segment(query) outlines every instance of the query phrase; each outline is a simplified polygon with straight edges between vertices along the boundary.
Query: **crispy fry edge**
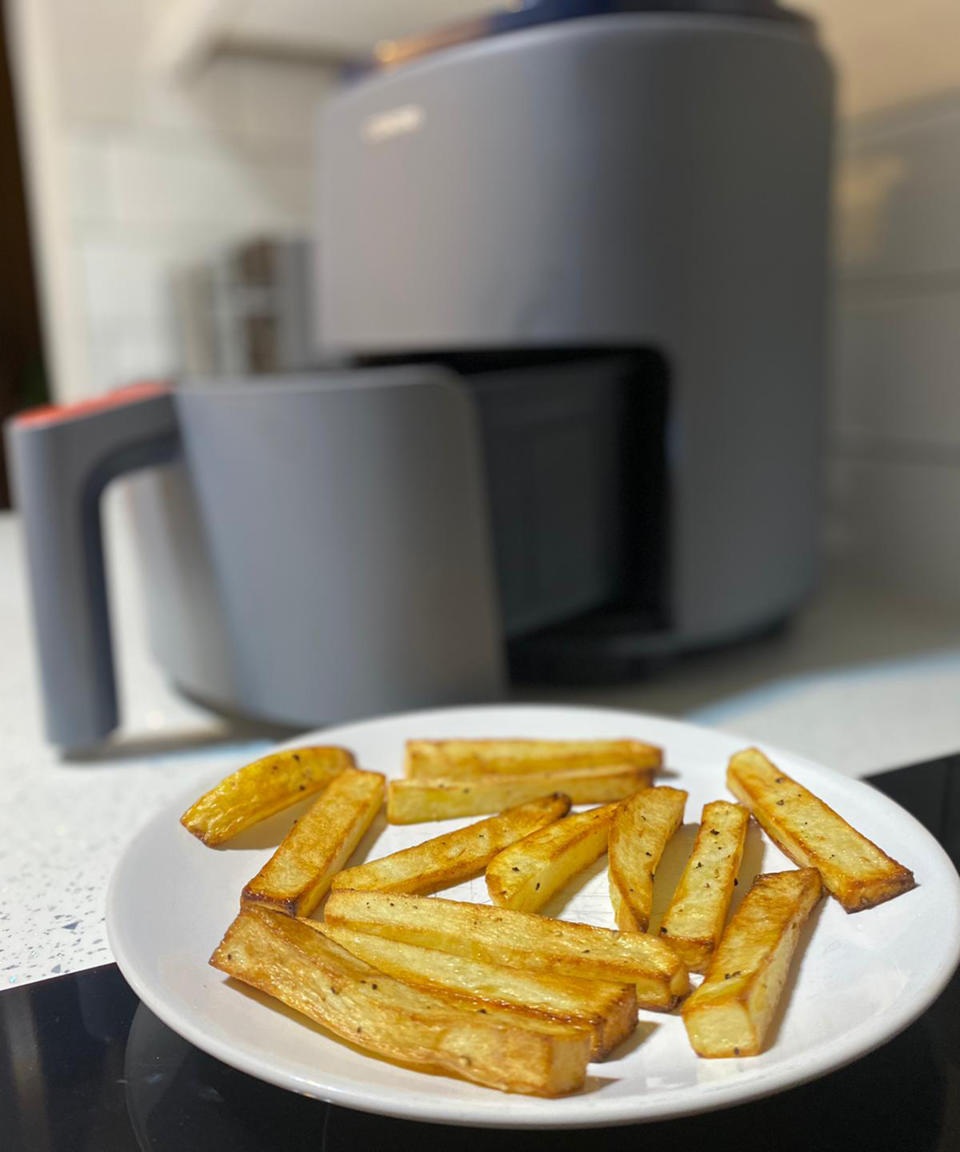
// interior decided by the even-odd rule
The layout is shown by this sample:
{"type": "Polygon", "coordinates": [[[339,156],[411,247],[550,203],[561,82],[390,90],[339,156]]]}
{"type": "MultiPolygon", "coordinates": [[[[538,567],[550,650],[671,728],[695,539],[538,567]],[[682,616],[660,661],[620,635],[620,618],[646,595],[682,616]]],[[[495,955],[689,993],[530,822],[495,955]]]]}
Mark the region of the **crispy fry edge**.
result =
{"type": "Polygon", "coordinates": [[[243,831],[326,787],[342,770],[355,767],[354,756],[347,749],[337,746],[310,746],[277,752],[247,764],[225,777],[214,787],[197,799],[180,817],[180,823],[192,834],[210,847],[216,847],[243,831]]]}
{"type": "Polygon", "coordinates": [[[653,887],[656,868],[668,843],[682,823],[688,793],[684,790],[662,786],[639,792],[620,806],[610,830],[609,849],[609,890],[617,924],[620,931],[647,932],[653,903],[653,887]],[[649,843],[652,851],[647,852],[645,870],[637,874],[633,867],[631,840],[636,840],[637,830],[634,826],[638,817],[642,824],[647,820],[643,810],[651,805],[664,806],[666,811],[658,814],[667,816],[666,829],[649,843]]]}
{"type": "Polygon", "coordinates": [[[457,1007],[443,998],[394,980],[359,960],[300,921],[261,907],[242,908],[209,961],[211,965],[224,973],[270,995],[312,1019],[340,1039],[367,1052],[414,1069],[463,1078],[504,1091],[547,1096],[563,1095],[579,1089],[584,1083],[591,1042],[590,1030],[548,1021],[513,1022],[457,1007]]]}
{"type": "Polygon", "coordinates": [[[800,867],[818,867],[819,849],[806,847],[801,840],[793,839],[774,810],[777,801],[760,799],[739,778],[740,757],[759,758],[764,770],[772,775],[775,782],[786,784],[801,791],[808,802],[816,806],[889,863],[889,867],[884,875],[874,875],[868,878],[858,877],[854,871],[836,866],[832,869],[820,868],[823,884],[848,913],[863,911],[876,906],[915,888],[917,883],[912,871],[891,857],[874,842],[862,834],[843,817],[802,784],[780,770],[759,749],[750,748],[731,757],[727,771],[727,788],[747,807],[768,836],[787,857],[800,867]]]}
{"type": "Polygon", "coordinates": [[[434,779],[391,779],[388,785],[387,820],[394,824],[407,824],[493,813],[555,791],[566,793],[574,805],[611,803],[649,786],[652,770],[640,768],[604,767],[599,769],[564,772],[530,773],[516,776],[500,775],[479,776],[464,780],[434,779]]]}
{"type": "Polygon", "coordinates": [[[486,869],[486,885],[493,904],[505,907],[518,907],[523,910],[534,911],[546,904],[553,896],[606,852],[610,826],[620,801],[569,816],[514,843],[492,858],[486,869]],[[538,894],[533,903],[528,899],[517,902],[517,894],[528,888],[532,881],[538,894]],[[553,869],[558,869],[554,881],[544,885],[543,877],[553,869]],[[559,838],[556,844],[549,843],[553,838],[559,838]],[[550,848],[555,849],[552,855],[547,854],[550,848]],[[524,867],[525,862],[535,866],[524,867]]]}
{"type": "Polygon", "coordinates": [[[459,778],[500,773],[515,774],[556,770],[590,769],[612,766],[629,766],[656,770],[662,767],[663,755],[661,748],[643,741],[626,738],[594,740],[484,739],[444,740],[411,739],[405,743],[404,776],[408,778],[459,778]]]}
{"type": "Polygon", "coordinates": [[[243,889],[240,904],[259,904],[292,916],[309,914],[328,891],[332,880],[353,852],[383,806],[386,780],[383,774],[348,768],[331,782],[300,821],[292,827],[271,857],[243,889]],[[304,838],[310,836],[307,848],[325,854],[324,862],[312,867],[304,858],[304,838]],[[295,888],[283,880],[283,873],[287,868],[302,874],[295,888]],[[337,817],[341,820],[339,826],[330,823],[337,817]],[[341,811],[329,812],[332,807],[341,811]]]}
{"type": "Polygon", "coordinates": [[[742,860],[750,816],[749,809],[720,799],[704,805],[694,845],[659,929],[659,935],[671,945],[691,971],[701,973],[706,971],[722,936],[742,860]],[[729,830],[722,830],[718,834],[726,841],[732,831],[733,842],[721,875],[712,872],[710,882],[700,875],[706,852],[711,849],[712,823],[726,823],[732,819],[740,826],[729,830]],[[687,903],[699,900],[713,907],[716,926],[715,932],[705,935],[693,935],[683,931],[687,903]],[[711,887],[711,899],[698,894],[698,889],[705,884],[711,887]]]}
{"type": "Polygon", "coordinates": [[[517,833],[512,843],[561,820],[570,809],[570,798],[562,793],[553,793],[513,806],[498,814],[480,819],[464,828],[422,841],[416,845],[341,871],[332,881],[333,888],[400,892],[425,895],[481,875],[491,859],[510,845],[509,837],[517,833]],[[486,839],[486,845],[480,848],[479,839],[486,839]],[[504,847],[489,847],[504,841],[504,847]],[[517,832],[516,825],[524,826],[517,832]]]}
{"type": "Polygon", "coordinates": [[[682,1015],[690,1043],[697,1055],[706,1058],[726,1058],[761,1054],[768,1030],[782,996],[796,954],[801,928],[822,896],[823,888],[817,869],[807,868],[795,871],[759,874],[726,930],[702,983],[683,1004],[682,1015]],[[763,918],[763,904],[773,897],[781,902],[778,912],[790,911],[786,919],[772,924],[763,918]],[[725,970],[735,957],[753,949],[756,959],[747,972],[725,970]],[[787,882],[798,887],[792,897],[777,891],[787,882]],[[775,939],[764,939],[763,932],[777,931],[775,939]],[[709,1032],[718,1025],[721,1039],[717,1040],[709,1032]],[[782,907],[788,900],[793,907],[782,907]]]}
{"type": "Polygon", "coordinates": [[[636,985],[639,1007],[657,1011],[670,1011],[689,990],[688,970],[673,950],[657,937],[556,920],[538,914],[441,898],[340,890],[332,891],[324,911],[325,920],[363,933],[374,934],[486,961],[538,972],[636,985]]]}
{"type": "Polygon", "coordinates": [[[396,979],[433,991],[441,991],[455,999],[478,1008],[488,1006],[530,1017],[547,1019],[589,1028],[593,1036],[591,1060],[603,1060],[634,1031],[637,1023],[637,1002],[635,986],[631,984],[584,980],[537,973],[464,957],[328,924],[307,919],[306,924],[333,939],[353,954],[396,979]],[[473,986],[469,990],[463,983],[452,980],[443,966],[430,963],[431,955],[466,969],[473,986]],[[531,1003],[508,991],[511,979],[536,985],[537,1003],[531,1003]],[[556,988],[563,988],[566,1002],[549,1005],[556,988]]]}

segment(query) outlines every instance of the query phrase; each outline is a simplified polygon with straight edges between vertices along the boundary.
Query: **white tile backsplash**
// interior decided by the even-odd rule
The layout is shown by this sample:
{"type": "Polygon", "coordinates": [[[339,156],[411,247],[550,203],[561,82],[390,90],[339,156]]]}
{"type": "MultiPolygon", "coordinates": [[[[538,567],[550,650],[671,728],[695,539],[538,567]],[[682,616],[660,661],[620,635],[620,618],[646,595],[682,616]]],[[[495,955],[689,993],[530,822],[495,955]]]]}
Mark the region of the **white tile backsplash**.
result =
{"type": "Polygon", "coordinates": [[[71,383],[71,395],[96,392],[137,375],[166,374],[178,368],[171,296],[172,281],[185,267],[219,257],[226,246],[264,235],[304,235],[312,230],[315,140],[319,104],[334,82],[334,70],[306,62],[223,53],[183,82],[163,77],[151,59],[151,35],[170,0],[28,0],[44,6],[54,85],[54,130],[65,181],[63,233],[72,303],[59,322],[81,330],[85,364],[71,383]]]}
{"type": "Polygon", "coordinates": [[[145,245],[111,238],[86,240],[79,246],[79,256],[82,273],[84,298],[88,320],[94,325],[113,320],[133,318],[166,317],[169,313],[169,280],[172,270],[169,252],[164,244],[145,245]]]}
{"type": "Polygon", "coordinates": [[[94,324],[88,330],[91,375],[96,382],[98,392],[142,380],[169,379],[178,375],[177,351],[171,322],[162,322],[152,317],[143,317],[138,319],[94,324]]]}
{"type": "Polygon", "coordinates": [[[232,146],[222,141],[198,144],[171,145],[140,138],[118,140],[109,145],[108,176],[119,225],[144,227],[195,226],[208,220],[220,234],[243,229],[286,227],[289,231],[310,227],[310,160],[296,154],[286,163],[262,159],[239,145],[232,146]]]}
{"type": "Polygon", "coordinates": [[[838,157],[838,284],[831,424],[829,545],[844,565],[882,585],[937,599],[960,601],[960,173],[960,97],[956,94],[874,115],[841,133],[838,157]]]}
{"type": "Polygon", "coordinates": [[[272,60],[249,57],[233,61],[243,74],[243,131],[249,136],[259,139],[287,142],[313,155],[316,147],[316,136],[320,106],[336,84],[333,71],[272,60]]]}
{"type": "Polygon", "coordinates": [[[960,274],[955,282],[934,290],[909,290],[908,285],[868,292],[849,284],[838,296],[839,322],[836,344],[836,384],[833,396],[833,430],[838,436],[925,445],[960,444],[960,274]]]}
{"type": "Polygon", "coordinates": [[[220,135],[242,136],[245,130],[248,77],[242,61],[229,56],[219,56],[212,59],[200,73],[180,81],[161,77],[143,87],[140,105],[141,125],[152,132],[167,132],[184,142],[194,140],[198,142],[220,135]]]}
{"type": "Polygon", "coordinates": [[[315,133],[320,104],[335,84],[335,70],[293,60],[264,59],[243,55],[221,55],[213,58],[199,73],[178,81],[156,78],[155,82],[144,86],[139,98],[138,127],[170,142],[202,144],[212,140],[236,141],[267,156],[293,152],[301,157],[315,151],[315,133]]]}
{"type": "Polygon", "coordinates": [[[107,170],[107,153],[99,134],[91,139],[81,135],[65,138],[62,144],[64,155],[62,169],[66,174],[69,191],[68,200],[71,224],[82,233],[93,228],[108,228],[115,217],[107,170]]]}
{"type": "Polygon", "coordinates": [[[835,455],[830,468],[830,488],[832,551],[843,567],[863,581],[921,598],[953,603],[960,599],[960,462],[949,464],[928,463],[921,460],[894,461],[881,455],[875,458],[848,453],[835,455]]]}
{"type": "Polygon", "coordinates": [[[960,97],[951,105],[939,99],[932,109],[920,104],[908,116],[903,109],[890,116],[886,128],[882,115],[872,116],[862,127],[850,129],[841,136],[841,157],[838,186],[839,202],[839,258],[844,275],[870,278],[935,276],[960,269],[960,119],[960,97]]]}

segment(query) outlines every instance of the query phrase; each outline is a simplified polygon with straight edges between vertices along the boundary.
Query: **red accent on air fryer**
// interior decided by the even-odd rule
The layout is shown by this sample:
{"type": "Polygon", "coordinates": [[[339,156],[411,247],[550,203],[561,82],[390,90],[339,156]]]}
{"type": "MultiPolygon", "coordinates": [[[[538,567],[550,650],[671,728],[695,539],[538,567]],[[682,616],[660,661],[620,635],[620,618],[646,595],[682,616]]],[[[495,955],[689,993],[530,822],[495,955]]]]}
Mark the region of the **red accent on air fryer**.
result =
{"type": "Polygon", "coordinates": [[[116,389],[106,394],[63,405],[43,405],[28,410],[14,417],[13,422],[19,426],[51,425],[148,399],[167,394],[172,390],[168,383],[160,381],[142,381],[116,389]]]}

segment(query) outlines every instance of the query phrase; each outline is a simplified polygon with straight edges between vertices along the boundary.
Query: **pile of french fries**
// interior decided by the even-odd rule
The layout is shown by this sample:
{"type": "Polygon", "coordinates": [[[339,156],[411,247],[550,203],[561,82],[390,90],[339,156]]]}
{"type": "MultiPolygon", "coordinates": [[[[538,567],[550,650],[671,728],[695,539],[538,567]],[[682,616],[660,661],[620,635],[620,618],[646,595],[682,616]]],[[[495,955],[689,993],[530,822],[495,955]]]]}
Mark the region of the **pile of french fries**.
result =
{"type": "Polygon", "coordinates": [[[692,1048],[701,1057],[744,1057],[761,1052],[805,922],[825,887],[849,913],[872,907],[914,887],[914,876],[754,748],[732,756],[726,784],[739,803],[718,799],[704,806],[693,848],[658,930],[650,933],[656,871],[664,850],[683,821],[687,792],[653,782],[663,760],[660,748],[634,740],[410,740],[402,780],[359,769],[345,748],[317,747],[280,752],[242,768],[197,801],[180,819],[185,828],[212,847],[307,797],[315,797],[264,866],[243,888],[239,913],[210,960],[217,969],[282,1001],[367,1052],[425,1071],[461,1077],[500,1090],[550,1097],[582,1088],[589,1062],[607,1058],[636,1028],[638,1008],[667,1012],[679,1007],[692,1048]],[[614,930],[543,915],[547,902],[606,853],[614,930]],[[484,818],[382,858],[347,865],[385,802],[388,822],[405,824],[472,816],[484,818]],[[756,876],[738,910],[727,922],[751,816],[798,869],[756,876]],[[449,900],[432,894],[484,874],[491,905],[449,900]],[[704,974],[692,993],[689,973],[704,974]]]}

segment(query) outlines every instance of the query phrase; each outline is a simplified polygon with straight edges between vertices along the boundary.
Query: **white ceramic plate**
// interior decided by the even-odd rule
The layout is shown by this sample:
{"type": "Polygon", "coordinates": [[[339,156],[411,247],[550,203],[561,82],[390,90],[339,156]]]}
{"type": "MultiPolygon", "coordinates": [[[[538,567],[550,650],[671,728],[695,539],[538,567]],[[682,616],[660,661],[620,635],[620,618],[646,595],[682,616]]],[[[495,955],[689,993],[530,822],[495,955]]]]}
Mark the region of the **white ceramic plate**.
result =
{"type": "MultiPolygon", "coordinates": [[[[677,1116],[741,1103],[815,1078],[872,1050],[912,1022],[940,993],[960,958],[960,879],[943,850],[915,819],[871,787],[787,754],[767,749],[779,766],[806,784],[917,876],[918,888],[879,907],[850,917],[832,900],[823,901],[809,923],[769,1048],[757,1058],[699,1060],[689,1048],[680,1017],[643,1012],[637,1034],[604,1063],[593,1065],[587,1089],[555,1101],[513,1096],[447,1078],[409,1071],[349,1049],[258,994],[244,992],[206,964],[236,910],[239,892],[268,856],[286,828],[281,816],[219,851],[207,848],[178,825],[179,814],[195,796],[158,815],[129,845],[114,874],[107,905],[108,936],[121,971],[138,995],[167,1025],[198,1047],[233,1067],[288,1089],[360,1110],[426,1121],[503,1127],[550,1127],[622,1124],[677,1116]]],[[[706,801],[725,796],[725,761],[743,743],[732,736],[636,713],[553,707],[491,707],[422,712],[333,728],[296,742],[345,744],[363,767],[398,776],[404,741],[412,737],[637,737],[662,745],[672,777],[666,782],[689,790],[686,819],[693,825],[706,801]]],[[[605,869],[598,866],[580,888],[547,912],[612,927],[605,869]]],[[[357,853],[377,857],[469,821],[394,827],[378,825],[357,853]]],[[[754,873],[793,866],[754,828],[738,890],[741,897],[754,873]]],[[[679,834],[657,872],[668,895],[690,837],[679,834]]],[[[441,894],[487,902],[480,879],[441,894]]]]}

